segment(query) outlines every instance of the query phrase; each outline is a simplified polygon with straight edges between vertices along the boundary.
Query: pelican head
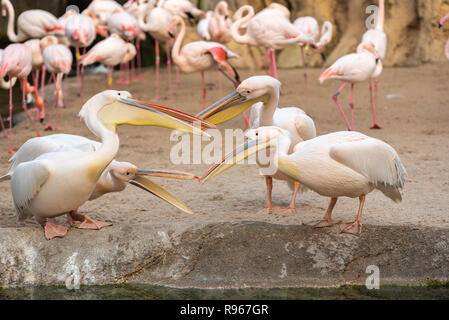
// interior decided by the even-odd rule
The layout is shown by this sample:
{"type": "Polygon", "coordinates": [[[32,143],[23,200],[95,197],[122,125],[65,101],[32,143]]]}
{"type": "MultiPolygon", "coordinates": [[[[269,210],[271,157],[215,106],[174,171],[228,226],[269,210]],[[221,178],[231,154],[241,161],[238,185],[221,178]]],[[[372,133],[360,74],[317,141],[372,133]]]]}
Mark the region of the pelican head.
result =
{"type": "Polygon", "coordinates": [[[281,137],[289,137],[289,132],[278,127],[272,126],[267,126],[254,129],[248,130],[245,136],[249,139],[244,144],[238,147],[232,152],[223,158],[221,162],[213,166],[200,180],[203,183],[229,169],[239,162],[258,152],[258,151],[272,147],[277,147],[281,137]]]}
{"type": "Polygon", "coordinates": [[[243,81],[233,93],[206,109],[196,116],[214,124],[219,124],[227,121],[235,117],[243,112],[254,104],[260,102],[267,103],[272,96],[279,96],[281,82],[274,78],[269,76],[253,76],[243,81]]]}
{"type": "Polygon", "coordinates": [[[94,96],[85,103],[80,112],[79,116],[86,124],[92,132],[96,133],[98,129],[98,122],[107,129],[115,133],[117,126],[126,124],[140,126],[145,125],[169,128],[195,134],[207,134],[202,132],[201,128],[193,126],[193,122],[198,121],[201,127],[207,128],[213,128],[214,126],[204,121],[176,110],[152,104],[145,103],[131,98],[131,93],[124,91],[106,90],[94,96]]]}

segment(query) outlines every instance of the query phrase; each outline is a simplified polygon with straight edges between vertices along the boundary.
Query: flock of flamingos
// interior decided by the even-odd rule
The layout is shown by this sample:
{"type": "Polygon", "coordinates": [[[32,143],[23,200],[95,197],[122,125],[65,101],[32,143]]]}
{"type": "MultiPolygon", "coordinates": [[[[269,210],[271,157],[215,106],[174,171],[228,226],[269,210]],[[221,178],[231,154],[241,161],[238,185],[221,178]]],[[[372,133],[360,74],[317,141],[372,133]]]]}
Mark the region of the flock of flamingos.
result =
{"type": "Polygon", "coordinates": [[[320,82],[335,79],[344,82],[332,98],[342,115],[348,130],[317,136],[314,121],[298,107],[278,108],[281,84],[278,80],[275,51],[291,44],[300,45],[303,59],[308,55],[322,54],[322,48],[332,40],[332,24],[324,22],[321,29],[315,18],[302,16],[291,23],[289,9],[279,4],[273,4],[257,13],[248,5],[240,7],[231,18],[226,1],[220,1],[214,11],[204,13],[187,0],[130,0],[123,6],[112,0],[93,0],[82,13],[70,9],[59,19],[44,10],[29,10],[20,14],[15,27],[15,12],[10,0],[1,0],[4,16],[9,15],[7,34],[12,43],[1,52],[0,75],[2,87],[11,91],[17,79],[21,86],[23,107],[38,137],[29,140],[15,153],[12,147],[12,97],[10,103],[9,130],[0,118],[3,134],[8,133],[11,168],[0,180],[10,181],[14,205],[20,220],[32,217],[43,227],[46,239],[64,236],[68,230],[67,226],[57,224],[52,218],[67,214],[68,226],[99,230],[112,224],[92,219],[77,212],[80,206],[105,194],[124,190],[128,183],[150,192],[187,213],[192,213],[183,202],[148,178],[155,177],[207,181],[235,165],[238,161],[267,148],[276,149],[277,172],[266,173],[267,203],[261,213],[286,215],[295,213],[296,192],[309,189],[331,199],[326,213],[320,221],[311,224],[315,227],[328,227],[339,223],[339,232],[359,235],[362,230],[361,218],[366,195],[376,189],[394,201],[399,201],[407,173],[396,151],[387,143],[354,131],[354,114],[353,93],[355,83],[369,82],[374,129],[381,129],[377,116],[377,88],[388,39],[384,31],[384,1],[380,0],[376,26],[365,33],[356,52],[340,58],[319,77],[320,82]],[[176,110],[136,100],[126,91],[106,90],[90,98],[82,107],[79,116],[101,142],[74,135],[58,134],[41,137],[36,121],[46,119],[45,93],[46,73],[50,73],[55,86],[55,96],[46,130],[58,130],[58,109],[64,106],[62,83],[64,76],[69,73],[75,59],[80,95],[83,90],[84,67],[98,62],[108,67],[107,86],[112,89],[114,68],[120,65],[120,82],[138,81],[141,76],[140,41],[148,35],[154,38],[156,45],[155,102],[159,101],[160,41],[165,42],[167,52],[168,92],[172,100],[171,65],[173,59],[177,69],[187,73],[198,72],[202,75],[203,110],[195,116],[176,110]],[[208,135],[207,130],[242,114],[246,115],[247,141],[213,167],[201,178],[186,172],[162,170],[142,170],[133,164],[114,160],[120,147],[116,127],[124,124],[158,126],[198,135],[208,135]],[[253,76],[241,82],[237,71],[228,60],[239,57],[224,45],[232,39],[241,44],[266,48],[266,58],[271,60],[267,76],[253,76]],[[209,107],[205,106],[206,90],[204,71],[215,68],[235,85],[236,91],[209,107]],[[332,211],[339,197],[359,198],[360,203],[356,219],[348,223],[332,219],[332,211]],[[272,178],[288,182],[293,192],[289,208],[279,208],[272,205],[272,178]],[[185,20],[199,18],[198,33],[204,40],[183,44],[186,28],[185,20]],[[352,116],[349,121],[338,99],[339,93],[349,84],[351,88],[349,104],[352,116]],[[28,110],[25,100],[34,97],[35,107],[28,110]],[[97,36],[105,38],[90,48],[97,36]],[[201,128],[193,125],[199,121],[201,128]]]}

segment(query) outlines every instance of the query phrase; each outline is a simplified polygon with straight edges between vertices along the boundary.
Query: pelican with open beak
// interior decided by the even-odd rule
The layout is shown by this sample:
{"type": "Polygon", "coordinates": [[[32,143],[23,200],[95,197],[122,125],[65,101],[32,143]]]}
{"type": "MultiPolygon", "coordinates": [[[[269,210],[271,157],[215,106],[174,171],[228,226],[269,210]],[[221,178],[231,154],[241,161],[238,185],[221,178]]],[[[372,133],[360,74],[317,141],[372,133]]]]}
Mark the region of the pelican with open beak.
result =
{"type": "MultiPolygon", "coordinates": [[[[206,134],[200,129],[184,121],[185,115],[174,110],[151,104],[144,104],[132,99],[128,92],[108,90],[96,95],[86,102],[79,115],[94,134],[101,139],[101,146],[93,152],[81,152],[77,150],[69,149],[46,153],[31,161],[20,163],[14,170],[11,176],[11,189],[16,210],[20,220],[33,216],[44,228],[46,238],[63,237],[67,231],[66,227],[51,223],[47,219],[70,213],[76,210],[90,198],[97,184],[104,171],[114,159],[119,149],[119,140],[116,130],[118,126],[126,124],[140,126],[144,125],[163,127],[201,135],[206,134]]],[[[82,216],[74,219],[83,222],[86,217],[82,216]]],[[[153,191],[154,185],[150,183],[146,187],[153,191]]],[[[203,126],[213,126],[199,120],[203,126]]],[[[138,177],[136,183],[142,182],[142,177],[138,177]]]]}

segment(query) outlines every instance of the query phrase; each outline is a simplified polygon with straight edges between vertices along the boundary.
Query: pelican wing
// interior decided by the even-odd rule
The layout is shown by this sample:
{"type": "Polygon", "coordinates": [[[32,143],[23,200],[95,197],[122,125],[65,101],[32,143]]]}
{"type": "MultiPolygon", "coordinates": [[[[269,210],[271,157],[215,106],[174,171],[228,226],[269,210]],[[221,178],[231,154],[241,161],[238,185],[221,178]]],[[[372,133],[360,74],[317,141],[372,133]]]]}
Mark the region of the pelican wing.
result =
{"type": "Polygon", "coordinates": [[[23,214],[29,206],[32,200],[36,195],[47,180],[50,174],[46,160],[38,160],[36,161],[31,161],[19,164],[15,170],[11,180],[11,189],[16,210],[19,215],[23,214]]]}
{"type": "Polygon", "coordinates": [[[334,145],[330,147],[329,154],[331,158],[359,173],[366,177],[370,182],[374,186],[380,190],[394,201],[399,201],[401,198],[398,189],[403,187],[407,173],[396,151],[389,145],[382,141],[373,138],[360,136],[346,142],[334,145]]]}

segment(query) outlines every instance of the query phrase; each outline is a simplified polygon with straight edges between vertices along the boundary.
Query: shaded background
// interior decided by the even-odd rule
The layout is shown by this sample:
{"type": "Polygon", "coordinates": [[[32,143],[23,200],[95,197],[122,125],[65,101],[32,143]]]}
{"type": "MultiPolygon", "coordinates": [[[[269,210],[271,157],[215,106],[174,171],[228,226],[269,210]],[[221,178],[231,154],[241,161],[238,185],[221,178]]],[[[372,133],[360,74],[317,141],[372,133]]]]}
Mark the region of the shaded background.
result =
{"type": "MultiPolygon", "coordinates": [[[[438,30],[438,20],[449,11],[449,0],[386,0],[386,15],[385,30],[388,36],[388,48],[384,66],[412,66],[427,62],[438,62],[445,61],[444,47],[449,35],[449,25],[438,30]]],[[[366,7],[373,4],[377,4],[377,0],[318,0],[227,0],[232,11],[245,4],[251,4],[257,12],[271,3],[276,2],[283,4],[292,12],[292,21],[298,17],[308,15],[314,16],[321,23],[326,20],[330,21],[334,26],[334,36],[332,41],[326,48],[327,59],[324,64],[333,62],[341,56],[354,51],[361,38],[362,34],[366,31],[365,22],[368,16],[365,12],[366,7]]],[[[89,0],[12,0],[17,16],[21,12],[28,9],[38,8],[50,11],[57,16],[61,16],[65,12],[65,8],[70,4],[79,6],[81,10],[87,7],[89,0]]],[[[256,68],[260,66],[262,50],[239,45],[231,42],[227,45],[242,56],[236,67],[242,68],[247,67],[256,68]]],[[[301,67],[300,51],[296,46],[292,45],[278,53],[280,67],[301,67]]],[[[143,43],[142,51],[145,65],[152,65],[154,61],[152,40],[149,36],[143,43]]],[[[192,0],[196,5],[204,10],[212,10],[219,0],[192,0]]],[[[8,43],[5,33],[6,29],[6,19],[0,19],[1,46],[5,47],[8,43]]],[[[308,64],[318,67],[323,65],[323,61],[318,55],[308,59],[308,64]]],[[[197,40],[196,27],[191,25],[191,32],[185,41],[197,40]]],[[[118,3],[123,3],[127,0],[122,0],[118,3]]]]}
{"type": "MultiPolygon", "coordinates": [[[[388,67],[397,66],[416,66],[424,63],[445,61],[444,48],[449,36],[449,23],[441,29],[437,28],[439,19],[449,11],[449,0],[386,0],[385,32],[388,36],[388,47],[384,65],[388,67]]],[[[291,20],[308,15],[315,17],[321,25],[323,21],[328,20],[333,24],[334,29],[332,42],[325,47],[326,61],[318,55],[306,59],[309,66],[321,68],[330,64],[343,55],[355,51],[357,45],[366,29],[365,22],[369,15],[365,13],[366,7],[373,4],[377,5],[377,0],[247,0],[227,0],[230,6],[231,13],[244,4],[250,4],[255,7],[256,12],[274,2],[283,3],[292,13],[291,20]]],[[[16,20],[21,11],[38,8],[49,11],[59,17],[63,14],[68,5],[76,5],[82,10],[88,6],[91,0],[12,0],[16,13],[16,20]]],[[[231,42],[226,45],[242,57],[232,62],[238,68],[249,68],[253,70],[260,68],[264,49],[252,47],[231,42]]],[[[283,68],[302,67],[302,61],[300,51],[297,45],[292,45],[278,51],[278,67],[283,68]]],[[[154,66],[154,40],[148,36],[146,40],[141,42],[142,66],[154,66]]],[[[4,49],[9,43],[6,34],[7,18],[0,18],[0,46],[4,49]]],[[[205,11],[213,9],[219,0],[193,0],[192,2],[205,11]]],[[[185,42],[200,40],[196,32],[196,26],[190,25],[185,42]]],[[[2,90],[0,94],[1,101],[7,102],[7,92],[2,90]]],[[[161,60],[165,62],[164,46],[161,46],[161,60]]],[[[20,101],[18,90],[14,90],[16,103],[20,101]]],[[[1,105],[2,116],[6,116],[4,105],[1,105]]],[[[123,4],[126,0],[117,1],[123,4]]]]}

